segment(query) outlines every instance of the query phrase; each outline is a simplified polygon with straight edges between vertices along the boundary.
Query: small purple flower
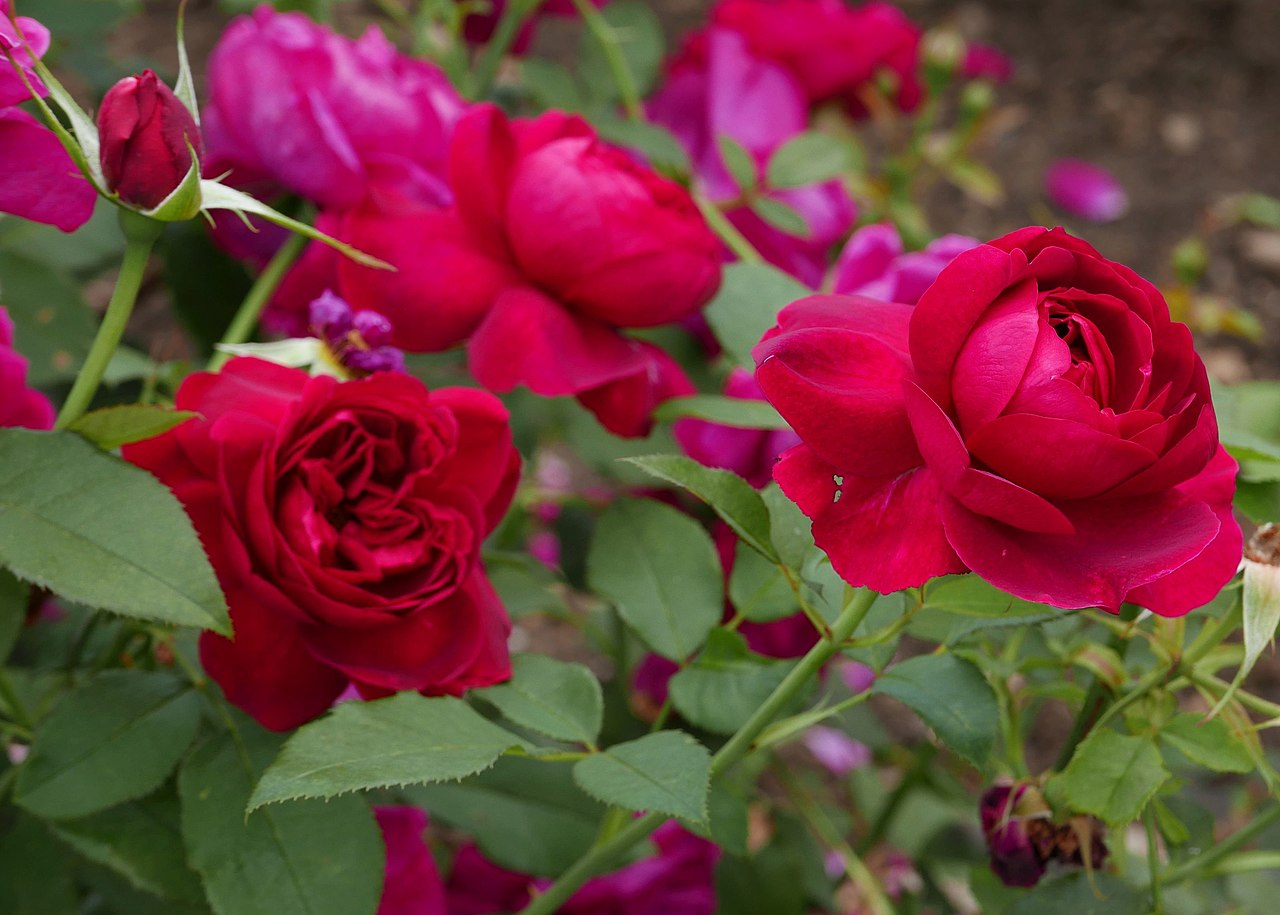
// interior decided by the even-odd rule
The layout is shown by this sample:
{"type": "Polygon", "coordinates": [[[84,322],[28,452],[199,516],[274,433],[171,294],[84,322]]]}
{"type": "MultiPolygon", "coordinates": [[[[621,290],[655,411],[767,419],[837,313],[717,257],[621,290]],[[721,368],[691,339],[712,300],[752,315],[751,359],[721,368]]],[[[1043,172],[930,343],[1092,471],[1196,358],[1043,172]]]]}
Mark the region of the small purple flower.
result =
{"type": "Polygon", "coordinates": [[[1094,222],[1102,223],[1116,220],[1127,212],[1129,203],[1125,190],[1111,173],[1100,167],[1086,161],[1074,159],[1061,159],[1051,165],[1045,175],[1045,190],[1051,201],[1064,212],[1094,222]]]}
{"type": "Polygon", "coordinates": [[[310,329],[328,348],[336,362],[358,376],[387,371],[403,372],[405,364],[403,351],[389,345],[392,334],[391,322],[383,315],[367,310],[353,311],[348,303],[331,291],[327,290],[311,302],[309,316],[310,329]]]}
{"type": "Polygon", "coordinates": [[[865,766],[871,761],[872,755],[870,749],[864,744],[834,728],[819,725],[809,728],[803,738],[803,742],[815,759],[833,774],[840,777],[847,775],[855,769],[865,766]]]}
{"type": "Polygon", "coordinates": [[[841,678],[850,691],[855,694],[862,693],[871,687],[876,678],[875,670],[864,664],[850,660],[846,660],[838,665],[838,671],[841,678]]]}

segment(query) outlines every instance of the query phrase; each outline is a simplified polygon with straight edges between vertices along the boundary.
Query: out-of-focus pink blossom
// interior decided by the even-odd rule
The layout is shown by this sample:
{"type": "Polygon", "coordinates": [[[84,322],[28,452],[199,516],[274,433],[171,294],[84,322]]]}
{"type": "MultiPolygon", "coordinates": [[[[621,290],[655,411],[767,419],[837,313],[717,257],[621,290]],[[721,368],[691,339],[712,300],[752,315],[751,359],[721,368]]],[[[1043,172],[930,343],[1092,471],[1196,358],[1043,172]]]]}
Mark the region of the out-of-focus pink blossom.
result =
{"type": "Polygon", "coordinates": [[[95,190],[79,171],[55,134],[27,112],[14,107],[32,97],[22,76],[41,97],[48,92],[34,72],[34,61],[46,52],[50,43],[49,31],[36,20],[25,17],[11,18],[8,0],[0,0],[0,164],[0,212],[55,226],[65,232],[73,231],[90,218],[96,198],[95,190]],[[12,54],[16,69],[10,62],[6,54],[12,54]]]}
{"type": "Polygon", "coordinates": [[[382,895],[377,915],[447,915],[444,885],[423,834],[428,825],[428,817],[424,811],[411,806],[378,806],[374,810],[386,848],[386,869],[382,895]]]}
{"type": "Polygon", "coordinates": [[[977,239],[960,235],[946,235],[932,241],[921,251],[905,252],[899,233],[890,223],[866,225],[852,235],[839,256],[831,276],[833,291],[837,293],[863,295],[887,302],[914,305],[943,269],[959,254],[979,244],[977,239]]]}
{"type": "Polygon", "coordinates": [[[286,189],[330,208],[348,208],[363,199],[374,186],[431,203],[447,203],[448,195],[443,179],[449,136],[465,105],[438,66],[401,55],[377,27],[371,26],[359,40],[346,39],[299,13],[278,13],[266,5],[230,23],[210,58],[208,70],[209,96],[204,125],[208,150],[204,173],[215,176],[230,170],[230,184],[258,189],[286,189]]]}
{"type": "MultiPolygon", "coordinates": [[[[735,428],[695,419],[683,419],[674,424],[674,435],[685,453],[706,466],[728,469],[741,476],[758,489],[771,480],[772,467],[781,453],[799,443],[799,438],[791,430],[758,430],[735,428]]],[[[763,395],[752,374],[744,369],[734,369],[726,381],[724,395],[729,398],[749,400],[764,400],[763,395]]]]}
{"type": "Polygon", "coordinates": [[[13,325],[5,309],[0,305],[0,427],[22,427],[36,429],[47,429],[53,427],[54,413],[51,404],[43,394],[28,387],[26,383],[27,360],[13,349],[13,325]]]}
{"type": "Polygon", "coordinates": [[[1045,174],[1045,191],[1052,202],[1066,213],[1094,222],[1103,223],[1116,220],[1127,212],[1129,204],[1127,193],[1119,182],[1110,172],[1092,163],[1077,159],[1061,159],[1052,164],[1045,174]]]}
{"type": "Polygon", "coordinates": [[[988,45],[975,43],[968,45],[961,69],[961,74],[968,79],[987,79],[999,84],[1007,83],[1012,77],[1014,70],[1013,61],[1001,51],[988,45]]]}
{"type": "MultiPolygon", "coordinates": [[[[785,68],[752,54],[743,35],[728,29],[714,28],[693,37],[671,68],[669,79],[648,104],[651,119],[671,130],[691,155],[698,189],[714,202],[725,203],[739,199],[744,191],[725,165],[719,143],[721,137],[731,138],[754,159],[758,180],[763,180],[769,159],[780,146],[807,128],[807,105],[802,87],[785,68]]],[[[795,236],[771,226],[744,205],[729,209],[727,216],[768,261],[814,287],[820,282],[829,246],[847,231],[855,216],[854,204],[837,180],[811,186],[782,190],[765,189],[765,193],[795,209],[805,220],[809,229],[804,236],[795,236]]]]}
{"type": "Polygon", "coordinates": [[[532,533],[528,540],[527,547],[530,554],[542,564],[553,569],[559,566],[561,555],[561,543],[559,538],[553,531],[543,530],[532,533]]]}
{"type": "Polygon", "coordinates": [[[864,664],[847,659],[840,662],[837,667],[840,677],[850,691],[855,694],[859,694],[870,688],[876,679],[876,674],[872,668],[864,664]]]}
{"type": "Polygon", "coordinates": [[[863,743],[834,728],[817,725],[805,732],[802,741],[816,760],[833,774],[839,777],[847,775],[855,769],[865,766],[871,761],[872,755],[870,749],[863,743]]]}

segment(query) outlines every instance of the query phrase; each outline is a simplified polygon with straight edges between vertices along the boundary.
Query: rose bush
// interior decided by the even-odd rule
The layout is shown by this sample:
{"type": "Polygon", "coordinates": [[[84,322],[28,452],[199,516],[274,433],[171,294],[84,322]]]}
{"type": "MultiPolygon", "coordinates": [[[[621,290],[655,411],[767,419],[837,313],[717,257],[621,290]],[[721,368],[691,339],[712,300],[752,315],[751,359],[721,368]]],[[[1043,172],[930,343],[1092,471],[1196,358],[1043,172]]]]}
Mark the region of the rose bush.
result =
{"type": "Polygon", "coordinates": [[[788,306],[756,350],[760,387],[804,441],[777,464],[774,477],[813,521],[814,537],[847,582],[887,591],[920,585],[933,576],[972,570],[1010,594],[1067,608],[1100,607],[1115,611],[1126,601],[1175,617],[1208,602],[1236,571],[1242,535],[1230,512],[1236,464],[1220,447],[1205,371],[1186,327],[1171,321],[1165,301],[1153,285],[1059,229],[1027,228],[960,254],[912,307],[857,297],[815,296],[788,306]]]}
{"type": "Polygon", "coordinates": [[[344,383],[254,359],[234,359],[219,374],[194,373],[180,387],[176,404],[202,415],[162,436],[126,447],[125,458],[153,473],[181,499],[208,551],[231,608],[234,640],[206,632],[201,641],[201,662],[231,700],[270,728],[285,729],[306,722],[327,708],[351,684],[372,696],[401,689],[450,694],[500,681],[510,674],[506,644],[509,622],[479,563],[479,544],[506,511],[520,467],[503,406],[490,395],[469,388],[428,391],[420,381],[395,372],[344,383]]]}

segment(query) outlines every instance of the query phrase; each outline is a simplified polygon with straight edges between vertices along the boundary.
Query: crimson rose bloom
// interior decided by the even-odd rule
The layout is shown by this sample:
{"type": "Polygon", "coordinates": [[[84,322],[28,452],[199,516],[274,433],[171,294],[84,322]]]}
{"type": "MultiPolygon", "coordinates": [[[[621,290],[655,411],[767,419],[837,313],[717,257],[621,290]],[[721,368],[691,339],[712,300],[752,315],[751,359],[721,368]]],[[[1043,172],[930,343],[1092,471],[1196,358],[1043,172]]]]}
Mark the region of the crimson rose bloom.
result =
{"type": "Polygon", "coordinates": [[[125,458],[152,472],[182,500],[214,565],[231,611],[234,641],[206,632],[201,641],[201,662],[231,700],[273,730],[292,728],[320,714],[352,683],[368,695],[403,689],[452,694],[501,681],[511,675],[506,643],[510,623],[479,562],[480,544],[508,507],[520,469],[505,409],[492,395],[473,389],[428,389],[408,374],[380,373],[346,383],[255,359],[231,360],[219,374],[195,373],[183,381],[176,406],[202,415],[163,435],[125,448],[125,458]]]}
{"type": "Polygon", "coordinates": [[[789,305],[755,351],[761,388],[803,440],[775,466],[774,477],[813,521],[813,535],[845,581],[887,592],[921,584],[933,576],[971,570],[1012,595],[1065,608],[1101,607],[1115,612],[1125,600],[1171,617],[1207,603],[1233,575],[1241,554],[1241,533],[1230,512],[1236,463],[1220,448],[1206,374],[1186,326],[1171,321],[1166,303],[1153,285],[1061,230],[1031,227],[961,253],[912,307],[854,296],[814,296],[789,305]]]}

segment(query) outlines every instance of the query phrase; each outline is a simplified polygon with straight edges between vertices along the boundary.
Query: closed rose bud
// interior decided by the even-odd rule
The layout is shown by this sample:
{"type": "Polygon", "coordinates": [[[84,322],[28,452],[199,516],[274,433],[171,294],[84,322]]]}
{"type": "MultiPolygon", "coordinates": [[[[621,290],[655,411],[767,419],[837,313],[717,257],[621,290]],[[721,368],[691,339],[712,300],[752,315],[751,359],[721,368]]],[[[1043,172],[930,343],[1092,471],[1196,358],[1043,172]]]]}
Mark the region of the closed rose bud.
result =
{"type": "Polygon", "coordinates": [[[107,186],[126,203],[145,210],[154,209],[179,186],[192,166],[192,149],[197,157],[204,155],[201,136],[191,112],[149,68],[140,75],[120,80],[104,97],[98,116],[98,124],[101,143],[101,163],[107,186]]]}

